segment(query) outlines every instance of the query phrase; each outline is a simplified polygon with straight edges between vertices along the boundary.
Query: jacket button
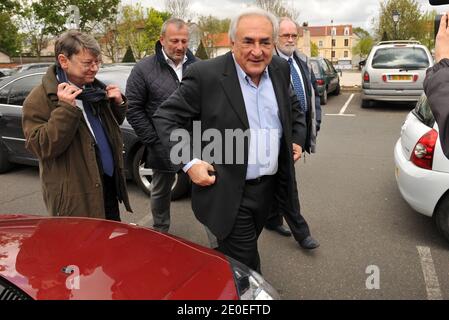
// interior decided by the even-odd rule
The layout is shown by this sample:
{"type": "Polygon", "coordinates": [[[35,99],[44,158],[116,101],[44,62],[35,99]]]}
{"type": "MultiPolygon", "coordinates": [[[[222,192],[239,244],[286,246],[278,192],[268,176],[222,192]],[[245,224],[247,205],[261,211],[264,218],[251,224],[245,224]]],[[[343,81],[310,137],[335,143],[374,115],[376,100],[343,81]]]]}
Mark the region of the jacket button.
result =
{"type": "Polygon", "coordinates": [[[99,186],[101,185],[97,183],[95,186],[97,188],[101,187],[99,186]]]}

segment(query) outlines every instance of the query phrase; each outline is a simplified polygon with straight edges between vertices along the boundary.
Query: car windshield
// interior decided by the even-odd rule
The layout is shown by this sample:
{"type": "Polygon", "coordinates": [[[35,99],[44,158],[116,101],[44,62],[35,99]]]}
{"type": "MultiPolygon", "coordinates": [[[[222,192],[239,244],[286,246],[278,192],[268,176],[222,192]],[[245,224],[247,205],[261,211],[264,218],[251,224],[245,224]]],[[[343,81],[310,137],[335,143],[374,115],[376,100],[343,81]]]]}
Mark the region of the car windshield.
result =
{"type": "Polygon", "coordinates": [[[435,119],[430,108],[427,97],[423,94],[420,98],[420,99],[417,103],[415,108],[413,112],[424,124],[432,128],[434,126],[435,120],[435,119]]]}
{"type": "Polygon", "coordinates": [[[429,67],[430,65],[429,59],[426,53],[422,48],[414,47],[391,47],[389,48],[382,48],[377,50],[373,58],[372,67],[376,69],[424,69],[429,67]]]}

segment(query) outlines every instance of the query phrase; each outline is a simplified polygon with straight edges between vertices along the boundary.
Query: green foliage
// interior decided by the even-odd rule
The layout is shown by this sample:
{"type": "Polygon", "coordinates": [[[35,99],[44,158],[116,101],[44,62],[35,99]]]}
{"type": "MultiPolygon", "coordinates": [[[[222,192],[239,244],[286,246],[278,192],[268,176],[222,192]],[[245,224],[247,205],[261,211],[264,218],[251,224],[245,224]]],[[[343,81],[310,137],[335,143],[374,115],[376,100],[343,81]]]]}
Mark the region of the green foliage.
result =
{"type": "Polygon", "coordinates": [[[197,57],[202,60],[206,60],[209,59],[208,55],[202,41],[200,41],[200,43],[195,55],[197,57]]]}
{"type": "Polygon", "coordinates": [[[369,36],[369,32],[364,29],[360,27],[356,27],[354,28],[353,29],[353,33],[356,35],[360,38],[364,38],[368,36],[369,36]]]}
{"type": "Polygon", "coordinates": [[[147,54],[151,54],[154,53],[155,44],[159,40],[161,28],[163,23],[170,18],[170,13],[164,12],[160,12],[152,8],[148,10],[148,17],[145,23],[145,32],[148,38],[147,49],[148,47],[147,54]]]}
{"type": "Polygon", "coordinates": [[[315,42],[311,41],[311,57],[318,57],[319,53],[319,48],[317,44],[315,42]]]}
{"type": "Polygon", "coordinates": [[[121,8],[122,16],[118,24],[117,30],[119,35],[118,38],[121,47],[126,48],[130,47],[134,55],[137,59],[141,59],[148,50],[149,40],[147,32],[145,32],[145,9],[139,4],[134,6],[128,5],[121,8]]]}
{"type": "Polygon", "coordinates": [[[13,56],[17,54],[17,52],[21,50],[21,37],[19,34],[17,26],[13,23],[9,14],[7,13],[0,13],[0,50],[4,52],[10,56],[13,56]]]}
{"type": "Polygon", "coordinates": [[[133,52],[130,46],[129,46],[122,61],[123,63],[127,63],[136,62],[136,61],[134,57],[133,52]]]}
{"type": "Polygon", "coordinates": [[[3,13],[13,13],[18,9],[19,5],[20,4],[16,1],[12,0],[0,0],[0,14],[3,13]]]}
{"type": "Polygon", "coordinates": [[[383,38],[385,32],[388,38],[394,40],[407,40],[412,38],[417,39],[422,39],[424,35],[423,21],[419,3],[415,0],[384,0],[384,2],[380,4],[379,16],[375,22],[375,33],[378,39],[383,38]],[[395,25],[392,17],[394,9],[400,14],[400,18],[395,30],[395,25]]]}
{"type": "Polygon", "coordinates": [[[203,35],[209,34],[213,34],[224,33],[228,32],[230,25],[230,19],[224,19],[222,20],[215,17],[211,15],[207,16],[200,16],[198,20],[198,25],[203,35]]]}
{"type": "Polygon", "coordinates": [[[356,45],[352,50],[353,54],[355,55],[359,55],[361,59],[363,59],[367,57],[371,50],[374,44],[374,41],[370,35],[368,35],[363,38],[360,39],[356,45]]]}

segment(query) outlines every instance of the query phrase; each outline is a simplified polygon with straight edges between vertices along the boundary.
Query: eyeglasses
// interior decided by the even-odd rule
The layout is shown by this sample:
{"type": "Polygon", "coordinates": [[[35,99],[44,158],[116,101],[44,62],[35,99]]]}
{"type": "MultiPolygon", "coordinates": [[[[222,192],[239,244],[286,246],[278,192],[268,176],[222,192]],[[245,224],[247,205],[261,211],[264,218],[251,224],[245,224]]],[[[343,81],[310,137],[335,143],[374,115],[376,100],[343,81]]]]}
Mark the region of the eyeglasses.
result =
{"type": "Polygon", "coordinates": [[[291,39],[296,40],[298,38],[298,34],[283,34],[279,36],[284,39],[288,39],[293,38],[291,39]]]}
{"type": "Polygon", "coordinates": [[[95,61],[87,62],[80,62],[80,63],[83,67],[83,68],[87,70],[87,69],[91,69],[94,65],[98,68],[102,67],[101,66],[102,61],[98,60],[93,60],[95,61]]]}

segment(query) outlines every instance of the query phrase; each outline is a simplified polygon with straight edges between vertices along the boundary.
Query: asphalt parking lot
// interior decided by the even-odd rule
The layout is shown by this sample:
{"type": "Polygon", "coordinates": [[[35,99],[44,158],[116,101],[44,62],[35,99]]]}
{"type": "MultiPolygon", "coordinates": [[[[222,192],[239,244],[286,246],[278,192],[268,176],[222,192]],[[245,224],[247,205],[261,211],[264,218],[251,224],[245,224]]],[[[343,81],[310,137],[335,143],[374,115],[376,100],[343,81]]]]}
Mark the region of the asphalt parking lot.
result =
{"type": "MultiPolygon", "coordinates": [[[[402,199],[396,185],[394,173],[393,148],[399,136],[401,126],[406,115],[414,106],[399,104],[378,104],[368,109],[361,109],[359,92],[344,92],[339,96],[330,96],[328,105],[323,107],[324,119],[318,139],[317,154],[309,156],[297,165],[297,177],[299,184],[302,211],[311,228],[313,234],[321,243],[321,248],[311,252],[303,251],[292,238],[286,238],[267,230],[262,233],[259,243],[263,276],[278,289],[284,299],[449,299],[449,275],[446,271],[449,263],[449,245],[437,232],[432,220],[413,211],[402,199]]],[[[46,215],[41,196],[38,168],[19,166],[0,176],[0,214],[17,213],[46,215]]],[[[192,214],[189,198],[172,203],[172,225],[170,233],[207,246],[208,242],[205,231],[192,214]]],[[[149,198],[132,183],[129,187],[134,214],[122,213],[123,221],[150,227],[149,198]]]]}

